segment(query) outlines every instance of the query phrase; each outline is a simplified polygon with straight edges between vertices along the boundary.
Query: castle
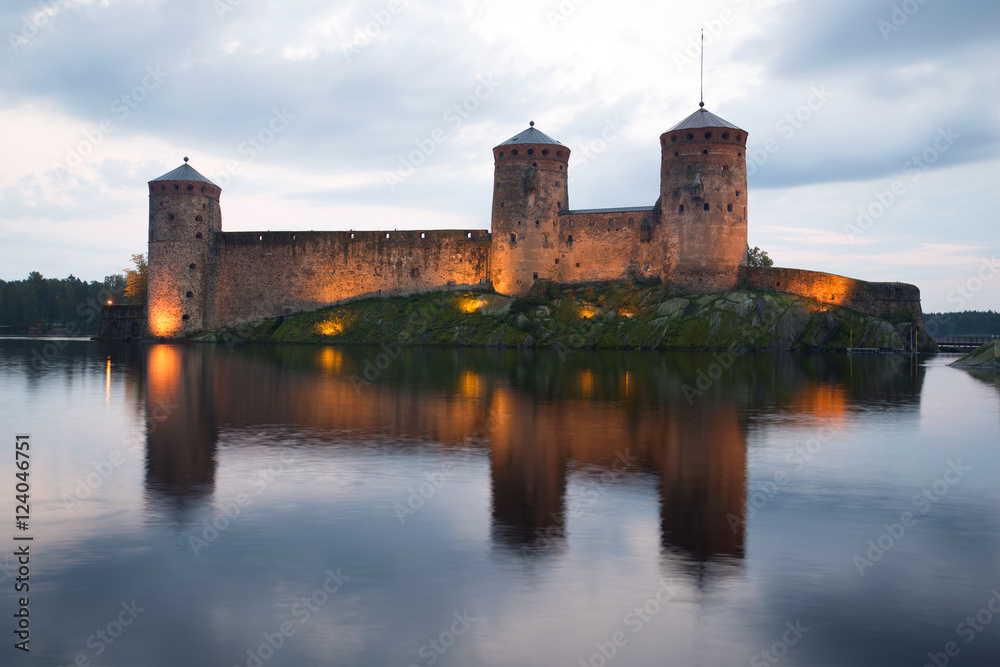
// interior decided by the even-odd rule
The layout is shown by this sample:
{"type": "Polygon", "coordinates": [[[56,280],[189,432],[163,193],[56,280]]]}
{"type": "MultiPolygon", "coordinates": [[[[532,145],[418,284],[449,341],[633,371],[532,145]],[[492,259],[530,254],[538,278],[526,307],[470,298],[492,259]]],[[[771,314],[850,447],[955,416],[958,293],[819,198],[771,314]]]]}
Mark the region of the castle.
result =
{"type": "Polygon", "coordinates": [[[747,132],[706,110],[703,106],[661,135],[660,196],[653,205],[602,209],[572,209],[569,205],[568,171],[571,149],[531,126],[494,148],[495,176],[490,230],[424,230],[289,232],[223,232],[220,204],[221,189],[186,163],[149,182],[149,216],[147,332],[163,338],[310,310],[364,296],[399,296],[446,289],[492,289],[504,295],[525,295],[538,279],[570,284],[606,281],[634,276],[659,278],[686,293],[710,293],[745,286],[786,291],[879,314],[919,306],[919,292],[912,285],[863,283],[838,276],[791,269],[747,269],[747,177],[745,151],[747,132]]]}

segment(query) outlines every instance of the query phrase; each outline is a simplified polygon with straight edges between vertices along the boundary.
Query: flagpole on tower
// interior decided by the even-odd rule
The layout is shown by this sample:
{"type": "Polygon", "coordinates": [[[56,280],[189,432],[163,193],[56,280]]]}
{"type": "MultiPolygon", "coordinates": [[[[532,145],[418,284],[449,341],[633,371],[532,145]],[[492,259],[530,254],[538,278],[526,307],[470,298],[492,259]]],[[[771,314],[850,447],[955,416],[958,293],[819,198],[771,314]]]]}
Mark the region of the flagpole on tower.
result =
{"type": "Polygon", "coordinates": [[[700,100],[699,107],[704,109],[703,81],[704,83],[704,30],[702,27],[701,34],[701,60],[700,83],[700,100]]]}

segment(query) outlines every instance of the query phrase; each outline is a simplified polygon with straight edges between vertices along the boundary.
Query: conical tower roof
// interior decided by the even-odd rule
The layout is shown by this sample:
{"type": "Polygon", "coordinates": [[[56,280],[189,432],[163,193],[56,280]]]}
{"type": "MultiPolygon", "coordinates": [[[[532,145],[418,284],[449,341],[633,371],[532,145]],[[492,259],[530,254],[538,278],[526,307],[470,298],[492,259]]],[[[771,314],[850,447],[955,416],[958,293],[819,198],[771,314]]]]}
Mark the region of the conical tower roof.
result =
{"type": "Polygon", "coordinates": [[[189,165],[185,157],[185,163],[173,170],[157,178],[151,180],[150,182],[165,181],[186,181],[203,182],[212,185],[216,185],[189,165]]]}
{"type": "Polygon", "coordinates": [[[529,128],[516,135],[510,139],[500,144],[500,146],[516,144],[546,144],[560,146],[564,145],[533,127],[535,122],[531,121],[529,128]]]}
{"type": "Polygon", "coordinates": [[[701,108],[696,111],[674,126],[667,130],[668,132],[688,129],[711,128],[728,128],[745,131],[703,108],[701,108]]]}

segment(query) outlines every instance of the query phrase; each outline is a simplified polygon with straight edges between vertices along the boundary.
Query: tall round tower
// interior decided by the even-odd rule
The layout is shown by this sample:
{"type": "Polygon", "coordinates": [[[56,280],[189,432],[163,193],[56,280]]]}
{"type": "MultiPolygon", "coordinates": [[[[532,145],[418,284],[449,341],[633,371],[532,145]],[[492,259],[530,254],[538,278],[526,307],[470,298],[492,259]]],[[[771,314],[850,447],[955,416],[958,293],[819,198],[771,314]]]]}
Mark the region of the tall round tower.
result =
{"type": "Polygon", "coordinates": [[[536,279],[555,277],[558,235],[558,212],[568,207],[567,169],[570,149],[535,128],[532,120],[529,128],[494,148],[495,168],[495,182],[491,222],[491,279],[497,292],[510,295],[527,293],[536,279]]]}
{"type": "Polygon", "coordinates": [[[210,284],[210,250],[215,234],[221,231],[220,188],[187,164],[186,156],[185,163],[176,169],[149,182],[148,301],[147,324],[150,334],[159,337],[177,337],[185,332],[201,330],[211,326],[214,314],[214,286],[210,284]]]}
{"type": "Polygon", "coordinates": [[[704,109],[700,108],[661,136],[661,182],[660,203],[666,262],[665,275],[671,281],[693,291],[708,292],[730,289],[736,286],[747,245],[747,180],[745,151],[747,132],[704,109]]]}

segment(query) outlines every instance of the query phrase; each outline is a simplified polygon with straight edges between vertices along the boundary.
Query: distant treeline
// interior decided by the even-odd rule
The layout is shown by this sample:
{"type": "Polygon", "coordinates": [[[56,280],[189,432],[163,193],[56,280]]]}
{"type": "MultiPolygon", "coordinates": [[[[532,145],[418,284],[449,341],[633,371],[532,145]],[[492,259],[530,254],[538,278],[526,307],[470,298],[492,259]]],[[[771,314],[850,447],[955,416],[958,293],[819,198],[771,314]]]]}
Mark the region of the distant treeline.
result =
{"type": "Polygon", "coordinates": [[[945,313],[925,313],[924,317],[928,332],[931,336],[982,335],[1000,335],[1000,312],[991,311],[968,311],[945,313]]]}
{"type": "Polygon", "coordinates": [[[82,335],[93,335],[97,330],[101,306],[109,300],[120,303],[125,285],[124,275],[107,276],[103,282],[94,281],[87,283],[71,275],[64,279],[47,279],[37,272],[31,272],[26,280],[0,281],[0,333],[9,334],[29,332],[38,333],[38,328],[48,333],[73,324],[70,332],[82,335]]]}

